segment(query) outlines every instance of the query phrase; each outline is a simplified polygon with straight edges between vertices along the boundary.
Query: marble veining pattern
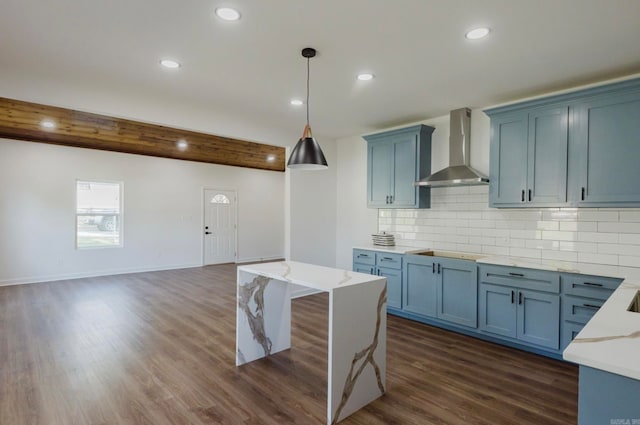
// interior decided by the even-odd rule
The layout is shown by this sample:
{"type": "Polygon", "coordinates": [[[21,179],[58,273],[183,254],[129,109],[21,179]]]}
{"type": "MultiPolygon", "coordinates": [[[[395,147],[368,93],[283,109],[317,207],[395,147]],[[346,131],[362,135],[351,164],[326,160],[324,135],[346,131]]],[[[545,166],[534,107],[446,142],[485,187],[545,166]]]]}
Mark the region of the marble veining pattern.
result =
{"type": "Polygon", "coordinates": [[[378,346],[378,340],[380,332],[382,310],[386,305],[386,296],[387,290],[385,286],[381,292],[378,300],[376,325],[373,340],[370,345],[355,354],[351,363],[351,366],[346,379],[340,403],[334,415],[333,424],[337,423],[344,408],[360,376],[368,364],[371,365],[375,373],[378,387],[381,395],[384,394],[385,390],[380,368],[374,358],[374,354],[378,346]],[[363,361],[357,366],[361,360],[363,361]]]}
{"type": "MultiPolygon", "coordinates": [[[[265,331],[264,316],[264,292],[271,279],[263,276],[257,276],[250,282],[239,286],[238,297],[238,306],[246,315],[254,339],[262,346],[265,356],[269,356],[271,353],[272,342],[267,336],[265,331]],[[251,310],[250,303],[252,297],[255,304],[255,313],[251,310]]],[[[241,351],[238,349],[238,354],[244,361],[241,351]]]]}
{"type": "Polygon", "coordinates": [[[341,285],[347,282],[352,279],[352,277],[350,271],[346,270],[344,270],[344,276],[342,280],[337,283],[337,285],[341,285]]]}

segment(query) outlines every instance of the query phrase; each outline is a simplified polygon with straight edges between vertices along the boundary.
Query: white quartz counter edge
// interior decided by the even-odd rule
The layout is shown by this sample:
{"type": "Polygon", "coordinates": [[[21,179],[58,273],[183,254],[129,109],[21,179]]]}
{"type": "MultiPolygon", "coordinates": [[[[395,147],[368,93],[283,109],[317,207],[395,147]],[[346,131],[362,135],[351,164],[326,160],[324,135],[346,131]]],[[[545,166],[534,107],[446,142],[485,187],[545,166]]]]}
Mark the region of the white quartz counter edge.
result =
{"type": "Polygon", "coordinates": [[[370,245],[353,246],[353,249],[357,249],[373,251],[401,254],[410,254],[429,250],[431,248],[423,247],[419,247],[397,246],[387,247],[370,244],[370,245]]]}

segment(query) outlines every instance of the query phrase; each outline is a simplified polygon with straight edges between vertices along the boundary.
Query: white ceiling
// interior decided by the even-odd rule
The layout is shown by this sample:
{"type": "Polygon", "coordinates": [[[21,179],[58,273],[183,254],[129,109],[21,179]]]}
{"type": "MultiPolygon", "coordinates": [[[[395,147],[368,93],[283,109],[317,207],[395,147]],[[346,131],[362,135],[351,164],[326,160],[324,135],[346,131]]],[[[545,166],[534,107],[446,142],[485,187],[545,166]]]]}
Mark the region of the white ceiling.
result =
{"type": "Polygon", "coordinates": [[[311,123],[315,132],[335,139],[446,114],[448,110],[464,106],[480,107],[596,81],[640,72],[640,0],[177,0],[1,0],[0,5],[0,73],[19,73],[55,81],[90,83],[114,91],[134,90],[175,102],[268,121],[275,128],[295,128],[302,132],[305,108],[289,106],[291,97],[305,98],[306,61],[299,53],[304,46],[318,49],[318,56],[311,60],[311,123]],[[223,22],[213,16],[215,6],[234,6],[243,14],[240,22],[223,22]],[[465,30],[482,25],[493,28],[489,37],[479,42],[464,39],[465,30]],[[164,57],[175,58],[184,65],[177,72],[164,69],[157,63],[164,57]],[[371,83],[356,81],[356,74],[367,69],[377,76],[371,83]]]}

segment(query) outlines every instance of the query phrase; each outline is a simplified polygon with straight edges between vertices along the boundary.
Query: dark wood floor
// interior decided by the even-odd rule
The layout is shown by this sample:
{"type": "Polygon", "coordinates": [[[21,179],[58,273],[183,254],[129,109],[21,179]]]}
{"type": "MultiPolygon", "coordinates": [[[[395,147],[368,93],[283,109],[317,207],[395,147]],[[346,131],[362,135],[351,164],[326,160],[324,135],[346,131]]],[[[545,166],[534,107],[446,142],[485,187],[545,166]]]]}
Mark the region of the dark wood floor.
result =
{"type": "MultiPolygon", "coordinates": [[[[102,424],[326,424],[326,349],[328,296],[321,294],[293,300],[292,350],[238,368],[234,366],[235,332],[235,265],[95,278],[0,288],[0,425],[44,424],[49,425],[102,424]]],[[[347,424],[488,424],[576,424],[577,403],[577,368],[568,364],[389,316],[388,323],[387,395],[340,423],[347,424]]]]}

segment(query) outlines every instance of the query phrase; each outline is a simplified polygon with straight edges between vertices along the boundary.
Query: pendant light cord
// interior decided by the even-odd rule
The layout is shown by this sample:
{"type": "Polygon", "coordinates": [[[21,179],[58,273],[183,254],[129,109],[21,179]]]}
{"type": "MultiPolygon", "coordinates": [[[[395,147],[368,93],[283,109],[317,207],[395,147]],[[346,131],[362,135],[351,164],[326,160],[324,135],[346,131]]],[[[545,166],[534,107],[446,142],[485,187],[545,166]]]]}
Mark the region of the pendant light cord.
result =
{"type": "Polygon", "coordinates": [[[310,78],[310,59],[311,58],[307,57],[307,80],[306,107],[306,116],[307,126],[310,131],[309,118],[309,106],[310,78]]]}

